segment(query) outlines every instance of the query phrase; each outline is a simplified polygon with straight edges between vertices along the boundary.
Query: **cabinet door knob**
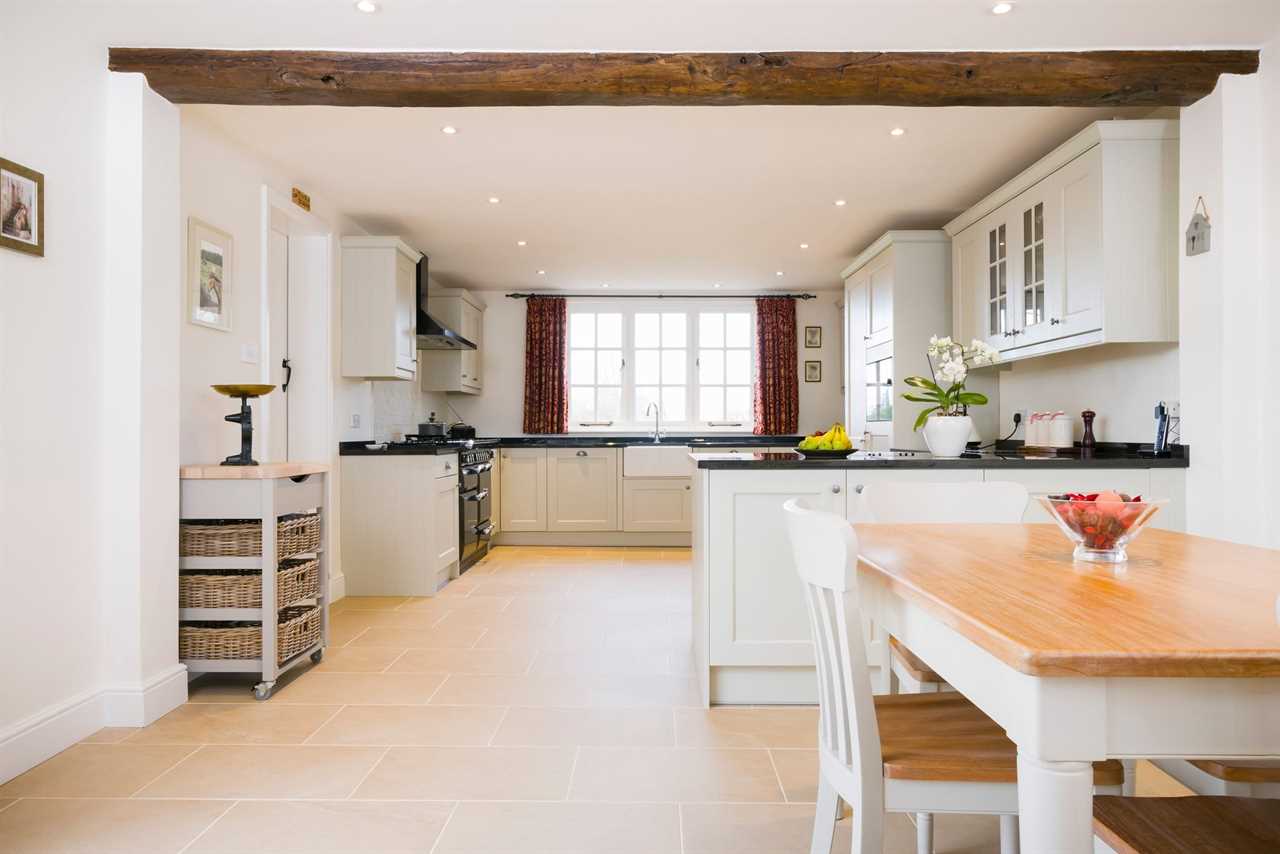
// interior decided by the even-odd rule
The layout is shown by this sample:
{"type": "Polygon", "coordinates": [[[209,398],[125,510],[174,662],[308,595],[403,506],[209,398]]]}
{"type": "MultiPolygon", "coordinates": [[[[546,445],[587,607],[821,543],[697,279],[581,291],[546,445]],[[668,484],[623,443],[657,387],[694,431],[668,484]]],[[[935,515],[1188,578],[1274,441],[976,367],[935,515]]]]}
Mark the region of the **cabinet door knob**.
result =
{"type": "Polygon", "coordinates": [[[1050,321],[1050,325],[1058,325],[1061,323],[1060,319],[1056,318],[1051,318],[1050,321]]]}
{"type": "Polygon", "coordinates": [[[864,484],[857,484],[854,489],[856,494],[862,494],[864,490],[864,484]]]}
{"type": "Polygon", "coordinates": [[[685,485],[684,488],[687,491],[691,490],[691,486],[689,485],[685,485]]]}
{"type": "Polygon", "coordinates": [[[841,493],[841,488],[837,483],[836,485],[832,485],[831,489],[832,493],[837,494],[841,493]]]}
{"type": "Polygon", "coordinates": [[[581,457],[588,457],[588,452],[584,450],[579,450],[576,452],[576,456],[581,457]]]}

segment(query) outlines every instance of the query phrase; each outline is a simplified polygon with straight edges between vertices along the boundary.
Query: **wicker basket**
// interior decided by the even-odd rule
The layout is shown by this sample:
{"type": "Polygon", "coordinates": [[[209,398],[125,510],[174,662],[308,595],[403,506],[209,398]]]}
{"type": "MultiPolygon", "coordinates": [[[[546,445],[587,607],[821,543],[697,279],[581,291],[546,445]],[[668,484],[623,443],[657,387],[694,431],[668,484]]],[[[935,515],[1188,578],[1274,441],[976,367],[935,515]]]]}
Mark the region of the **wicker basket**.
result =
{"type": "MultiPolygon", "coordinates": [[[[261,575],[257,570],[215,570],[180,574],[179,606],[183,608],[257,608],[262,606],[261,575]]],[[[319,559],[288,559],[280,562],[276,577],[277,596],[276,603],[277,608],[302,600],[316,597],[319,593],[319,559]]]]}
{"type": "MultiPolygon", "coordinates": [[[[180,555],[206,557],[254,557],[262,554],[262,524],[256,520],[183,521],[180,526],[180,555]]],[[[302,553],[313,553],[320,547],[320,522],[318,513],[305,513],[279,517],[277,524],[277,560],[302,553]]]]}
{"type": "MultiPolygon", "coordinates": [[[[249,622],[189,622],[179,626],[179,659],[206,660],[256,659],[262,656],[262,637],[260,624],[249,622]]],[[[281,609],[277,629],[277,663],[282,663],[315,643],[320,638],[321,624],[321,610],[313,606],[299,606],[281,609]]]]}

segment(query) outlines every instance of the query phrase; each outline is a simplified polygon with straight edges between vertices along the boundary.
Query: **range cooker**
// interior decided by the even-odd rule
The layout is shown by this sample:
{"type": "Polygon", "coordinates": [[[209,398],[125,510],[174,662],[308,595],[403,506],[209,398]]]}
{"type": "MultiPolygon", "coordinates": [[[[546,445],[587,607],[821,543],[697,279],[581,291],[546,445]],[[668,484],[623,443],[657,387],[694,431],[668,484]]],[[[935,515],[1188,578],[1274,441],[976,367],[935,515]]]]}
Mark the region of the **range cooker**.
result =
{"type": "Polygon", "coordinates": [[[494,527],[491,517],[491,476],[497,439],[454,438],[409,434],[399,446],[427,446],[457,449],[459,456],[459,574],[464,573],[488,553],[494,527]]]}

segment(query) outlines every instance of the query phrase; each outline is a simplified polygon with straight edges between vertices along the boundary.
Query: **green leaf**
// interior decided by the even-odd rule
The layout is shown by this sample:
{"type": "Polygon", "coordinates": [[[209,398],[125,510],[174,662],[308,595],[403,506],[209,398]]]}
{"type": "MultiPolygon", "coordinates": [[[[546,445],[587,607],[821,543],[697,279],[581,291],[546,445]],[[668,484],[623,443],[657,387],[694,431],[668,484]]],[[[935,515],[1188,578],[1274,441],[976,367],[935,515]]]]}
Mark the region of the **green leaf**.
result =
{"type": "Polygon", "coordinates": [[[921,411],[916,419],[913,430],[920,430],[925,424],[929,415],[933,412],[941,409],[943,407],[937,406],[932,406],[921,411]]]}
{"type": "Polygon", "coordinates": [[[918,376],[911,376],[904,379],[903,382],[910,386],[935,392],[939,394],[944,394],[943,389],[930,379],[918,376]]]}
{"type": "Polygon", "coordinates": [[[930,393],[926,395],[903,394],[902,396],[905,400],[916,403],[941,403],[941,396],[935,393],[930,393]]]}
{"type": "Polygon", "coordinates": [[[987,396],[981,393],[964,391],[959,394],[957,399],[962,404],[967,406],[972,405],[986,405],[989,401],[987,396]]]}

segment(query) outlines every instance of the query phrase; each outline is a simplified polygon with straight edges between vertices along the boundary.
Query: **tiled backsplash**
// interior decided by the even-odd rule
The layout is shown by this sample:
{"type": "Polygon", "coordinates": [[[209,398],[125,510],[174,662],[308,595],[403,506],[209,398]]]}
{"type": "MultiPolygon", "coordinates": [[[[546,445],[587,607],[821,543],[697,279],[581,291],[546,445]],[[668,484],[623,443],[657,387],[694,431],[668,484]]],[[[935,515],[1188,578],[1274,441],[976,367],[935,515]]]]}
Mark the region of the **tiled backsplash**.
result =
{"type": "Polygon", "coordinates": [[[376,381],[372,384],[373,404],[373,441],[398,440],[403,434],[416,433],[418,423],[426,421],[430,413],[434,411],[438,420],[447,422],[453,420],[448,411],[446,398],[443,393],[423,392],[415,381],[376,381]]]}

